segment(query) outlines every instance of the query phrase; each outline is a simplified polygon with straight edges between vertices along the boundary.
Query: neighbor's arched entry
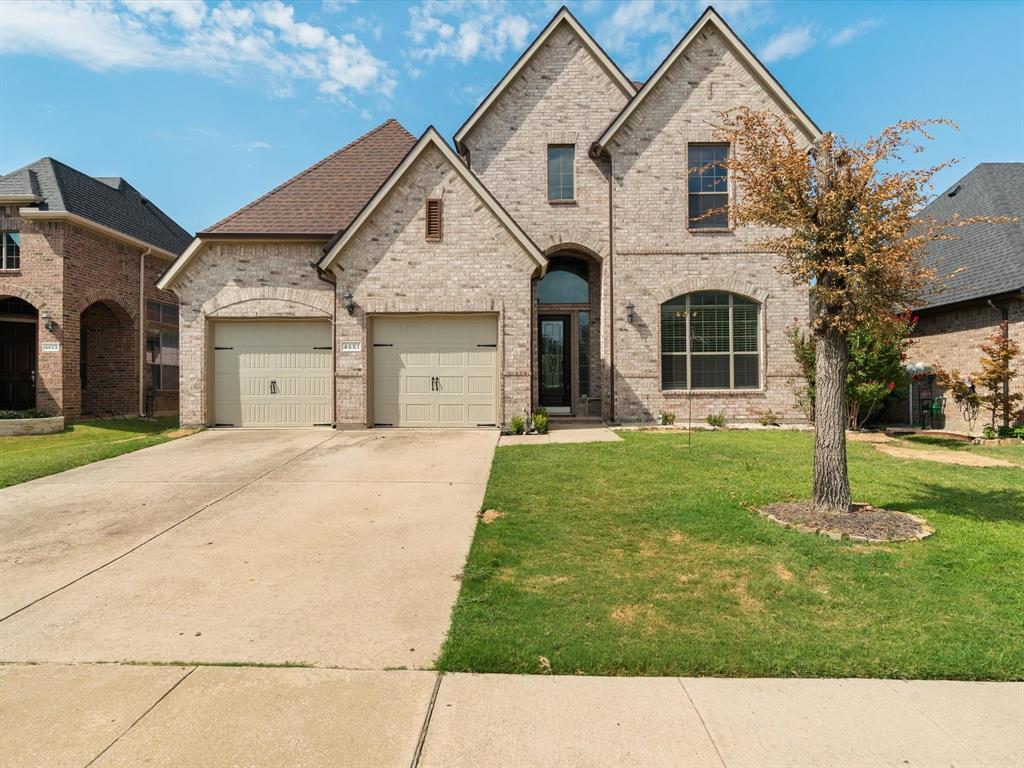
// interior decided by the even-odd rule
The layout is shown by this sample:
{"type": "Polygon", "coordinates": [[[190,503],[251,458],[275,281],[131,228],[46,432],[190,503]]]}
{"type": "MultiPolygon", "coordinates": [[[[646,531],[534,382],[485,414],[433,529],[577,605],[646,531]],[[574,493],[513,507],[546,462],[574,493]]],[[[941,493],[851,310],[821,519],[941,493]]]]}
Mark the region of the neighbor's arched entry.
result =
{"type": "Polygon", "coordinates": [[[0,298],[0,410],[20,410],[36,408],[36,379],[38,368],[38,310],[22,298],[5,296],[0,298]]]}
{"type": "Polygon", "coordinates": [[[81,312],[79,346],[79,375],[81,391],[81,414],[86,415],[125,415],[137,412],[138,386],[138,346],[133,319],[119,304],[110,300],[96,300],[81,312]]]}

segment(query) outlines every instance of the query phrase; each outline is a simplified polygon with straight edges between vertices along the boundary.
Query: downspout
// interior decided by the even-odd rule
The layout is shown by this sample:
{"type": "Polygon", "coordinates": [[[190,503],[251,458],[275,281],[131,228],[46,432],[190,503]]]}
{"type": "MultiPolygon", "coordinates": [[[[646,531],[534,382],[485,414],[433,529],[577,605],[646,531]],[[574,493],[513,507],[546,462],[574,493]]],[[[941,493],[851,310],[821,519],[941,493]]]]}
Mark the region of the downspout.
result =
{"type": "Polygon", "coordinates": [[[146,256],[151,254],[152,248],[147,248],[140,253],[139,276],[139,308],[138,312],[139,336],[139,365],[138,388],[138,409],[140,417],[145,417],[145,328],[145,298],[144,294],[145,286],[145,262],[146,256]]]}
{"type": "MultiPolygon", "coordinates": [[[[986,303],[992,308],[1000,312],[1002,317],[1002,336],[1004,340],[1009,338],[1009,307],[996,305],[990,298],[986,303]]],[[[1009,399],[1009,377],[1003,377],[1003,389],[1004,403],[1007,403],[1009,399]]],[[[1009,427],[1009,409],[1004,406],[1003,413],[1003,426],[1009,427]]]]}
{"type": "Polygon", "coordinates": [[[613,198],[614,176],[613,168],[614,162],[612,153],[608,153],[609,163],[609,190],[608,201],[609,223],[609,245],[607,258],[609,279],[609,353],[610,357],[609,371],[610,379],[609,384],[610,406],[609,412],[610,422],[615,423],[615,340],[614,263],[614,217],[613,198]]]}
{"type": "Polygon", "coordinates": [[[315,271],[320,280],[332,285],[331,343],[332,357],[331,404],[331,425],[333,429],[337,429],[336,407],[337,403],[337,352],[336,347],[337,325],[337,290],[336,275],[321,268],[317,262],[309,261],[310,265],[315,271]]]}

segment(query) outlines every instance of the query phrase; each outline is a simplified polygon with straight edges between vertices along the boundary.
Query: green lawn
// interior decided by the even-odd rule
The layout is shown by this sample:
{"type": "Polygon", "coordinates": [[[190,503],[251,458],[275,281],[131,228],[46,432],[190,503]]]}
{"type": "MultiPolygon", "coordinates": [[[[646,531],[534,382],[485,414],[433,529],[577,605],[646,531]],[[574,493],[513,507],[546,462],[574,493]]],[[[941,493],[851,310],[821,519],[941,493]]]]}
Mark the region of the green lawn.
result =
{"type": "Polygon", "coordinates": [[[1012,444],[1004,445],[976,445],[966,440],[940,436],[919,434],[903,436],[899,438],[903,444],[909,447],[930,449],[941,448],[968,452],[1001,459],[1024,466],[1024,443],[1018,441],[1012,444]]]}
{"type": "Polygon", "coordinates": [[[69,426],[61,433],[50,435],[7,437],[0,438],[0,488],[6,487],[161,443],[171,439],[169,433],[177,428],[177,418],[148,420],[137,418],[118,418],[79,423],[69,426]]]}
{"type": "Polygon", "coordinates": [[[854,544],[782,529],[750,511],[766,502],[810,496],[812,436],[804,432],[695,432],[691,449],[684,434],[624,433],[624,442],[498,448],[483,506],[505,512],[492,524],[478,523],[450,632],[437,663],[442,670],[539,673],[550,663],[553,673],[613,675],[843,676],[1024,680],[1024,472],[1015,468],[970,468],[886,457],[868,444],[850,443],[850,470],[855,499],[924,516],[936,529],[936,535],[922,542],[876,545],[854,544]]]}

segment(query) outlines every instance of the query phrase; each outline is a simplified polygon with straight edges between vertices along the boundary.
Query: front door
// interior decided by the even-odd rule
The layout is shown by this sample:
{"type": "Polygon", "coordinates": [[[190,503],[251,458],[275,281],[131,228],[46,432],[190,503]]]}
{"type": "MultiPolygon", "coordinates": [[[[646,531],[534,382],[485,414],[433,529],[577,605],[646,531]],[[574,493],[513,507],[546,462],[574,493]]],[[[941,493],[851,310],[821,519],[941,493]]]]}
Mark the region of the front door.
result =
{"type": "Polygon", "coordinates": [[[21,410],[35,407],[36,327],[35,322],[5,321],[0,323],[0,409],[21,410]]]}
{"type": "Polygon", "coordinates": [[[542,407],[568,413],[571,406],[571,346],[570,331],[571,327],[569,315],[542,315],[538,318],[539,326],[539,402],[542,407]]]}

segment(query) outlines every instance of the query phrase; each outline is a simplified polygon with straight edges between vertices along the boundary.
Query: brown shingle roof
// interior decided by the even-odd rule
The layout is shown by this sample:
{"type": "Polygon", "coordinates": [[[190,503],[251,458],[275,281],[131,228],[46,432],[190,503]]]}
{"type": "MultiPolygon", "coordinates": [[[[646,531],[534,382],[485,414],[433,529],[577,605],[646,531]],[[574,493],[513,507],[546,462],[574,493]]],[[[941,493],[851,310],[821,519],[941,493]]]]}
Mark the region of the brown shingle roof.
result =
{"type": "Polygon", "coordinates": [[[346,228],[389,175],[416,143],[416,139],[396,120],[391,119],[315,164],[199,234],[319,235],[329,237],[346,228]]]}

